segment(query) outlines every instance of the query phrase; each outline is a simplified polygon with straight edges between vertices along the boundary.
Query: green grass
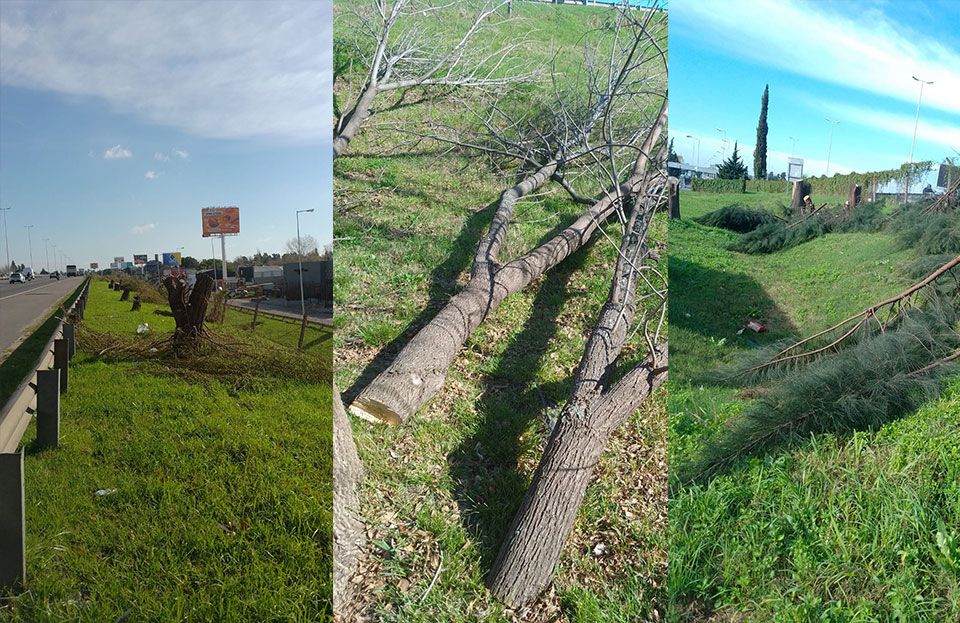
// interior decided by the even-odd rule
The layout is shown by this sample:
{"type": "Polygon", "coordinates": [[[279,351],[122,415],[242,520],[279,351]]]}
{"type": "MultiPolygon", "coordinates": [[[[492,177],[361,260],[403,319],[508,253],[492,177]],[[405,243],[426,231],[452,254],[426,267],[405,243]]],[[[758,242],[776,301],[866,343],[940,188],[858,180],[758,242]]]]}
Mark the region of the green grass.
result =
{"type": "MultiPolygon", "coordinates": [[[[60,307],[58,306],[34,328],[28,329],[30,335],[13,350],[0,364],[0,406],[4,405],[10,397],[16,390],[27,374],[32,371],[43,350],[60,320],[60,307]]],[[[69,307],[79,294],[79,284],[76,289],[60,303],[63,307],[69,307]]]]}
{"type": "MultiPolygon", "coordinates": [[[[361,489],[361,506],[372,537],[362,577],[360,607],[380,621],[509,621],[511,616],[488,592],[483,584],[508,524],[518,508],[543,449],[548,430],[544,419],[565,402],[588,332],[606,296],[617,250],[602,238],[521,292],[511,297],[475,332],[454,362],[443,390],[406,424],[393,428],[353,421],[356,442],[367,473],[361,489]],[[423,599],[443,552],[443,567],[435,585],[423,599]]],[[[334,165],[336,188],[344,194],[335,214],[336,382],[350,399],[465,282],[476,245],[491,221],[492,203],[513,180],[497,175],[482,161],[458,152],[440,154],[433,145],[405,148],[403,136],[371,127],[378,122],[416,126],[430,113],[451,124],[464,124],[463,110],[447,104],[406,108],[374,117],[334,165]]],[[[534,607],[530,620],[545,620],[558,611],[566,621],[635,621],[662,614],[666,564],[665,391],[620,429],[602,459],[556,573],[553,586],[534,607]],[[610,554],[598,558],[590,552],[602,542],[610,554]]],[[[533,64],[545,62],[558,50],[561,67],[572,68],[582,56],[582,37],[610,15],[610,10],[514,3],[515,21],[493,36],[504,40],[528,34],[533,41],[524,51],[533,64]]],[[[526,251],[575,218],[583,208],[568,201],[561,190],[519,203],[501,258],[526,251]]],[[[631,361],[642,356],[642,345],[634,339],[627,352],[631,361]]],[[[658,219],[651,238],[664,242],[666,225],[658,219]]]]}
{"type": "MultiPolygon", "coordinates": [[[[955,621],[960,614],[960,589],[956,560],[960,526],[960,453],[960,382],[953,382],[946,395],[910,416],[873,432],[818,436],[797,447],[742,461],[705,485],[672,487],[670,509],[670,619],[733,621],[955,621]]],[[[887,233],[830,234],[785,251],[762,256],[749,256],[725,250],[737,234],[692,223],[686,219],[734,203],[745,203],[742,195],[683,194],[684,221],[670,223],[671,311],[670,464],[694,457],[702,443],[748,403],[732,390],[701,383],[700,375],[750,349],[783,337],[809,335],[909,286],[904,270],[914,256],[887,233]],[[747,317],[767,322],[771,332],[735,334],[747,317]]],[[[750,206],[772,208],[784,196],[756,194],[749,196],[750,206]]]]}
{"type": "MultiPolygon", "coordinates": [[[[307,383],[280,378],[252,389],[237,389],[225,378],[192,382],[171,375],[157,363],[107,362],[81,350],[71,363],[70,390],[62,399],[61,448],[35,452],[29,432],[26,438],[27,568],[25,591],[0,601],[0,619],[39,621],[113,621],[126,614],[126,620],[311,621],[330,619],[332,494],[330,391],[327,383],[307,383]],[[117,491],[105,496],[94,495],[100,489],[117,491]]],[[[146,303],[138,315],[102,282],[94,281],[84,323],[94,330],[129,336],[141,321],[149,321],[155,337],[172,329],[171,319],[154,315],[146,303]]],[[[288,328],[295,345],[299,327],[280,322],[288,328]]]]}

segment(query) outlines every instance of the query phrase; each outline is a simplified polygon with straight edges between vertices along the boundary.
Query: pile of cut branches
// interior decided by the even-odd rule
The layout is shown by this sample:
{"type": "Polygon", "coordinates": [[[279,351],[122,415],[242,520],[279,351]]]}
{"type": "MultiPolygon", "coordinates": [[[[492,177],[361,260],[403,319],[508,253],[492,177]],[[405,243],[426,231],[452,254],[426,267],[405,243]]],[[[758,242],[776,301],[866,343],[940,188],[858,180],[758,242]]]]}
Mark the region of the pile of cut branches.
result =
{"type": "Polygon", "coordinates": [[[805,216],[789,221],[776,220],[763,225],[745,234],[729,246],[729,250],[751,254],[762,254],[771,253],[796,246],[831,232],[846,233],[879,231],[884,224],[883,201],[876,202],[864,202],[851,209],[840,206],[830,209],[824,205],[805,216]]]}
{"type": "Polygon", "coordinates": [[[764,390],[752,392],[760,396],[705,445],[698,457],[677,469],[680,482],[707,480],[741,458],[755,455],[818,433],[874,429],[891,420],[907,414],[941,392],[944,379],[960,371],[960,268],[960,255],[944,261],[921,280],[898,295],[871,306],[837,324],[792,344],[777,344],[744,357],[733,367],[715,372],[710,381],[735,386],[765,384],[764,390]]]}
{"type": "Polygon", "coordinates": [[[708,213],[693,220],[707,226],[726,229],[740,233],[752,232],[762,226],[780,223],[784,221],[768,211],[748,208],[738,204],[734,204],[708,213]]]}

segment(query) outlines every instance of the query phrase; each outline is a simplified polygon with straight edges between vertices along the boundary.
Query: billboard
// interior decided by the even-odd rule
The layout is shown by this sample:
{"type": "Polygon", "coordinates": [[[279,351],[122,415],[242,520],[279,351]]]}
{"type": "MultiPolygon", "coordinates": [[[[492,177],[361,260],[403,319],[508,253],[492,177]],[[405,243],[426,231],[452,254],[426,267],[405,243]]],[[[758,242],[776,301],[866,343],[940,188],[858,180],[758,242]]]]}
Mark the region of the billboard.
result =
{"type": "Polygon", "coordinates": [[[123,256],[117,256],[115,257],[114,258],[114,263],[119,264],[124,264],[125,260],[123,256]]]}
{"type": "Polygon", "coordinates": [[[98,268],[98,263],[96,262],[91,262],[90,265],[90,269],[93,270],[97,270],[98,268]]]}
{"type": "Polygon", "coordinates": [[[132,257],[134,258],[133,263],[137,266],[145,265],[147,262],[147,254],[142,254],[140,255],[136,254],[132,257]]]}
{"type": "Polygon", "coordinates": [[[202,232],[203,237],[209,237],[214,235],[227,234],[238,234],[240,231],[239,207],[209,207],[207,208],[202,208],[202,232]]]}
{"type": "Polygon", "coordinates": [[[180,252],[170,252],[168,253],[163,253],[162,262],[163,266],[180,266],[182,259],[180,252]]]}

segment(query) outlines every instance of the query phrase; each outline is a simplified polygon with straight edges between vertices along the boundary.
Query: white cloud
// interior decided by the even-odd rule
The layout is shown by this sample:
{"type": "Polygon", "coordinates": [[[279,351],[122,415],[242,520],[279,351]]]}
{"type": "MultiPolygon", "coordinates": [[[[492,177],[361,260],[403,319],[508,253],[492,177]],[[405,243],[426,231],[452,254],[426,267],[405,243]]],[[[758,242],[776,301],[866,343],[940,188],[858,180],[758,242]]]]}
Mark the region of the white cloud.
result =
{"type": "Polygon", "coordinates": [[[130,234],[138,235],[146,233],[151,231],[156,228],[154,223],[150,223],[146,224],[133,226],[130,230],[130,234]]]}
{"type": "Polygon", "coordinates": [[[170,157],[160,152],[155,152],[154,157],[156,160],[161,161],[169,161],[170,157]]]}
{"type": "Polygon", "coordinates": [[[174,149],[173,152],[175,155],[182,159],[187,159],[189,158],[189,154],[187,151],[179,149],[174,149]]]}
{"type": "Polygon", "coordinates": [[[5,1],[0,23],[0,76],[4,84],[66,94],[98,97],[109,103],[115,110],[199,136],[217,138],[268,137],[294,141],[329,142],[331,113],[332,7],[330,2],[189,2],[62,2],[54,4],[5,1]]]}
{"type": "MultiPolygon", "coordinates": [[[[918,140],[930,142],[943,147],[952,148],[960,148],[960,118],[956,124],[927,120],[922,115],[917,123],[915,116],[910,114],[893,114],[866,107],[856,106],[814,98],[807,98],[811,105],[843,122],[862,125],[913,140],[912,139],[916,121],[916,135],[918,140]]],[[[910,144],[907,140],[904,145],[910,144]]],[[[906,160],[906,154],[902,159],[906,160]]]]}
{"type": "Polygon", "coordinates": [[[103,159],[111,160],[114,159],[124,159],[132,157],[132,153],[128,149],[121,147],[119,144],[106,150],[103,155],[103,159]]]}
{"type": "Polygon", "coordinates": [[[158,177],[162,174],[158,172],[153,170],[148,170],[145,175],[145,178],[149,180],[154,180],[158,178],[158,177]]]}
{"type": "Polygon", "coordinates": [[[925,88],[923,95],[924,106],[952,113],[960,113],[960,53],[892,21],[877,10],[859,11],[855,18],[833,13],[829,5],[795,0],[730,0],[720,8],[712,2],[681,2],[671,7],[671,21],[678,23],[715,47],[733,55],[748,58],[757,63],[796,73],[820,81],[828,82],[916,104],[919,87],[911,75],[936,82],[925,88]]]}

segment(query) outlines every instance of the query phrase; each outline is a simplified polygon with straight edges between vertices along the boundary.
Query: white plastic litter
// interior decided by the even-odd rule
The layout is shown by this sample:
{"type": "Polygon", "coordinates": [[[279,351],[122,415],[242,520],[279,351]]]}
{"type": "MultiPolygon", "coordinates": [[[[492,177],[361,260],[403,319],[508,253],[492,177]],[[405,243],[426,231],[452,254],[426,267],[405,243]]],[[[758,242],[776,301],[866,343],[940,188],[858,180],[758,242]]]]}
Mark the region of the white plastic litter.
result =
{"type": "Polygon", "coordinates": [[[136,333],[139,335],[149,332],[150,328],[148,323],[143,323],[138,326],[136,333]]]}
{"type": "Polygon", "coordinates": [[[94,492],[94,496],[105,496],[115,494],[118,490],[115,488],[111,489],[100,489],[94,492]]]}

